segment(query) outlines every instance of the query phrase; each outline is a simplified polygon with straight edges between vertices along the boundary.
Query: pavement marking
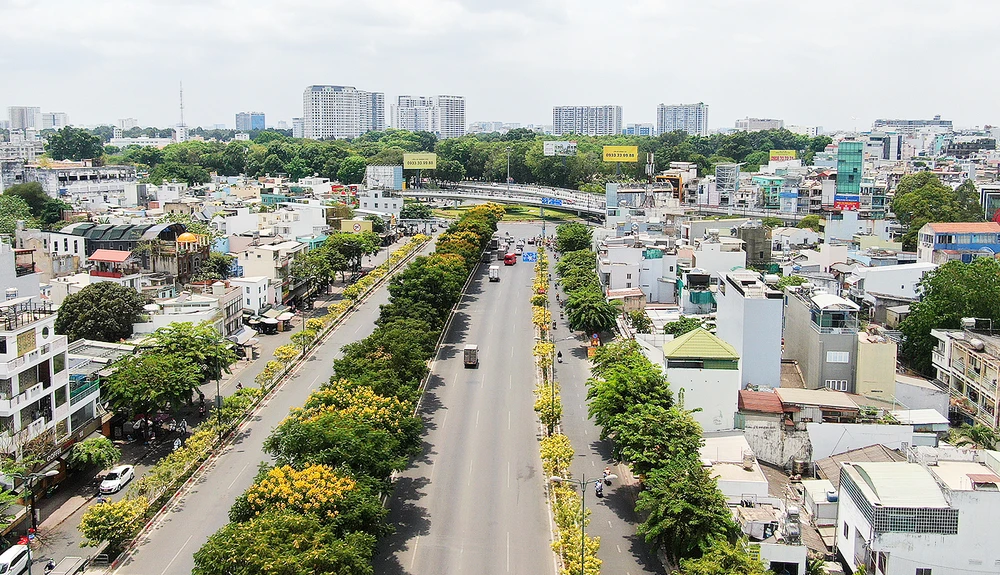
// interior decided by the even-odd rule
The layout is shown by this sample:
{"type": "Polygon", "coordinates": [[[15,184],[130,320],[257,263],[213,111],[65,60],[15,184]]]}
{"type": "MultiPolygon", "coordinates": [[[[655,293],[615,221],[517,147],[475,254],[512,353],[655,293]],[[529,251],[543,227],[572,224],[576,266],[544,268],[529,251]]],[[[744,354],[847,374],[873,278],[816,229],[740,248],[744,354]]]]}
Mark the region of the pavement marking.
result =
{"type": "Polygon", "coordinates": [[[444,416],[442,420],[441,427],[443,428],[447,419],[448,413],[446,410],[444,416]]]}
{"type": "Polygon", "coordinates": [[[411,560],[411,564],[410,569],[412,570],[415,562],[416,554],[420,536],[418,535],[415,540],[413,554],[411,560]]]}
{"type": "Polygon", "coordinates": [[[510,487],[510,463],[508,460],[507,465],[507,487],[510,487]]]}
{"type": "Polygon", "coordinates": [[[585,428],[584,431],[585,435],[589,435],[589,433],[585,428]]]}
{"type": "Polygon", "coordinates": [[[513,374],[509,375],[509,389],[512,389],[512,375],[513,374]]]}
{"type": "Polygon", "coordinates": [[[609,520],[608,519],[609,527],[612,528],[613,528],[612,522],[609,520]]]}
{"type": "Polygon", "coordinates": [[[514,356],[514,350],[512,347],[510,355],[512,359],[514,356]]]}
{"type": "Polygon", "coordinates": [[[510,534],[511,533],[507,532],[507,538],[506,561],[506,569],[508,573],[510,570],[510,534]]]}
{"type": "Polygon", "coordinates": [[[592,467],[596,467],[596,462],[592,460],[592,467]]]}
{"type": "Polygon", "coordinates": [[[621,549],[619,545],[616,545],[616,547],[619,553],[621,553],[621,549]]]}
{"type": "Polygon", "coordinates": [[[176,559],[187,544],[194,537],[192,533],[187,539],[184,544],[180,547],[173,557],[161,573],[161,575],[167,572],[170,566],[176,559]]]}
{"type": "Polygon", "coordinates": [[[468,480],[467,485],[471,485],[471,482],[473,470],[473,464],[470,460],[470,465],[469,476],[468,480]]]}
{"type": "Polygon", "coordinates": [[[233,481],[226,490],[231,490],[233,486],[239,478],[243,471],[247,470],[245,469],[250,465],[249,461],[241,470],[236,476],[233,481]]]}
{"type": "Polygon", "coordinates": [[[475,427],[478,428],[479,420],[480,416],[480,412],[481,411],[477,410],[476,423],[475,427]]]}
{"type": "Polygon", "coordinates": [[[354,333],[357,334],[364,326],[363,322],[355,331],[354,333]]]}
{"type": "Polygon", "coordinates": [[[310,384],[308,389],[312,389],[316,384],[319,379],[320,379],[321,375],[318,375],[310,384]]]}

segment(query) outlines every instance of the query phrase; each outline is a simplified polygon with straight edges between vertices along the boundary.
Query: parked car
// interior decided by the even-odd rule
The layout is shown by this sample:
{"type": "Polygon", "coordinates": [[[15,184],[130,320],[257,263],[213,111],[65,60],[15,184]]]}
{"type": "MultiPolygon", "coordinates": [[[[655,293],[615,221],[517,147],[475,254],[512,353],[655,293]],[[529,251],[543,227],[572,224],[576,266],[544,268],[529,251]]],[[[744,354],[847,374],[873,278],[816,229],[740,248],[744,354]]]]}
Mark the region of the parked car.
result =
{"type": "Polygon", "coordinates": [[[134,467],[130,465],[121,465],[110,470],[103,479],[100,485],[100,490],[101,494],[109,494],[118,492],[128,484],[134,477],[134,467]]]}

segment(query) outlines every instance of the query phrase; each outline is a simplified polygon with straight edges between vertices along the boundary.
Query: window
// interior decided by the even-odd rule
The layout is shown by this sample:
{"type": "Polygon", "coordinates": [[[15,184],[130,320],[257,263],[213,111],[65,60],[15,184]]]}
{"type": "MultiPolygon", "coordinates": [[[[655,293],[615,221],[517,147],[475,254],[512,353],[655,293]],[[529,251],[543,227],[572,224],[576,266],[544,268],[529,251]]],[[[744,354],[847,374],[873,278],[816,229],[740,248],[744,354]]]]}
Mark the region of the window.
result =
{"type": "Polygon", "coordinates": [[[630,279],[632,278],[632,274],[628,273],[630,274],[626,274],[626,279],[630,279]]]}
{"type": "Polygon", "coordinates": [[[848,352],[828,351],[826,359],[827,363],[850,363],[850,353],[848,352]]]}
{"type": "Polygon", "coordinates": [[[915,575],[932,575],[932,569],[930,568],[916,568],[915,573],[915,575]]]}
{"type": "Polygon", "coordinates": [[[626,288],[630,288],[632,287],[632,283],[631,282],[627,282],[626,284],[626,288]]]}
{"type": "Polygon", "coordinates": [[[7,338],[2,336],[0,336],[0,354],[6,354],[7,352],[7,338]]]}
{"type": "Polygon", "coordinates": [[[843,526],[843,535],[846,539],[849,535],[849,527],[847,523],[845,522],[843,526]]]}
{"type": "Polygon", "coordinates": [[[78,252],[78,240],[74,240],[74,252],[78,252]]]}
{"type": "Polygon", "coordinates": [[[848,380],[826,380],[825,386],[830,389],[840,391],[848,391],[848,380]]]}
{"type": "Polygon", "coordinates": [[[54,391],[54,397],[55,407],[59,407],[66,403],[67,399],[67,393],[66,386],[61,386],[54,391]]]}
{"type": "Polygon", "coordinates": [[[246,306],[248,306],[248,308],[251,304],[251,302],[249,298],[247,298],[246,302],[246,306]]]}
{"type": "Polygon", "coordinates": [[[66,357],[65,353],[61,353],[53,356],[53,374],[57,374],[61,372],[65,369],[66,357]]]}
{"type": "Polygon", "coordinates": [[[886,573],[886,569],[888,554],[883,552],[878,552],[877,559],[877,564],[878,562],[877,568],[878,572],[884,574],[886,573]]]}

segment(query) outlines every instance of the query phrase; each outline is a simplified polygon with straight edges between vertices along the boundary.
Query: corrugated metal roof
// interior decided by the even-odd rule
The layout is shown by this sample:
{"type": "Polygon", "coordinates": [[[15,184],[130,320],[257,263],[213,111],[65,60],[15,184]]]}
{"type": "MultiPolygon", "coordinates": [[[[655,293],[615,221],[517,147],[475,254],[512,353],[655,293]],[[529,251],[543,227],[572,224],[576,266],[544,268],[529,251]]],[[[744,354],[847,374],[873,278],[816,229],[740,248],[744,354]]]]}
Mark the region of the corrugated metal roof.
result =
{"type": "Polygon", "coordinates": [[[879,503],[884,506],[893,507],[924,508],[949,508],[948,503],[943,494],[941,488],[930,472],[918,463],[898,462],[875,462],[871,463],[843,463],[843,471],[856,474],[852,479],[860,478],[863,483],[858,482],[863,491],[866,486],[870,492],[865,494],[873,503],[879,503]]]}
{"type": "Polygon", "coordinates": [[[996,222],[990,221],[988,222],[960,222],[930,223],[926,224],[934,233],[968,233],[972,232],[985,233],[1000,233],[1000,225],[996,222]]]}
{"type": "Polygon", "coordinates": [[[739,360],[739,355],[731,345],[702,328],[697,328],[663,345],[664,356],[673,359],[687,358],[708,359],[726,359],[739,360]]]}
{"type": "Polygon", "coordinates": [[[744,390],[740,390],[738,396],[738,409],[741,411],[749,411],[779,414],[783,413],[782,404],[780,399],[775,393],[771,392],[744,390]]]}
{"type": "Polygon", "coordinates": [[[846,462],[896,462],[905,461],[905,457],[896,451],[881,444],[872,445],[838,454],[816,461],[817,475],[821,478],[829,480],[835,488],[839,490],[841,463],[846,462]]]}
{"type": "Polygon", "coordinates": [[[846,393],[825,389],[817,389],[777,388],[775,392],[784,404],[810,405],[839,409],[858,410],[858,405],[846,393]]]}
{"type": "Polygon", "coordinates": [[[98,249],[90,256],[87,259],[91,261],[100,261],[121,263],[127,260],[131,256],[131,252],[127,251],[104,249],[98,249]]]}

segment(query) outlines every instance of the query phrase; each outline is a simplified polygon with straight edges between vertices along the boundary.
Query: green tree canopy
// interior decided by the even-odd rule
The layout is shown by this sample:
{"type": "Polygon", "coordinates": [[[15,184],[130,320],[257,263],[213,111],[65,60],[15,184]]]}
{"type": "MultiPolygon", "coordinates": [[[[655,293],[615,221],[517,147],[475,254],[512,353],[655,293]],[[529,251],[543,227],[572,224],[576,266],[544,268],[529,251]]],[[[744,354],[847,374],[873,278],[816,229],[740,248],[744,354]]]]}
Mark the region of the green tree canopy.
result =
{"type": "Polygon", "coordinates": [[[367,164],[366,160],[360,156],[350,156],[342,161],[337,173],[337,179],[344,184],[357,184],[361,183],[365,175],[367,164]]]}
{"type": "Polygon", "coordinates": [[[31,221],[31,210],[27,202],[20,196],[4,194],[0,194],[0,234],[6,234],[13,235],[16,231],[17,221],[25,221],[26,223],[31,221]]]}
{"type": "Polygon", "coordinates": [[[809,214],[811,215],[804,216],[797,225],[796,227],[802,229],[811,229],[814,231],[819,232],[821,227],[820,224],[820,216],[815,214],[809,214]]]}
{"type": "Polygon", "coordinates": [[[103,154],[103,139],[93,135],[87,130],[66,126],[48,137],[46,147],[46,153],[55,160],[77,160],[101,158],[103,154]]]}
{"type": "Polygon", "coordinates": [[[200,384],[221,377],[222,373],[230,373],[229,366],[237,359],[231,343],[227,340],[215,329],[209,320],[196,324],[189,322],[175,322],[155,330],[143,344],[158,353],[186,359],[201,372],[200,384]]]}
{"type": "Polygon", "coordinates": [[[901,224],[907,228],[902,240],[904,249],[915,249],[919,230],[924,224],[932,222],[968,222],[983,221],[983,215],[974,184],[960,186],[959,190],[954,190],[943,184],[933,172],[925,171],[904,176],[897,185],[892,202],[892,210],[901,224]]]}
{"type": "Polygon", "coordinates": [[[611,331],[614,327],[620,310],[619,302],[611,302],[599,291],[592,289],[584,289],[571,293],[565,306],[571,329],[586,331],[589,334],[611,331]]]}
{"type": "Polygon", "coordinates": [[[109,282],[99,282],[85,287],[78,293],[68,295],[60,307],[55,324],[55,332],[68,336],[69,341],[80,339],[89,339],[110,342],[115,342],[129,338],[133,331],[133,323],[137,322],[145,304],[143,297],[134,289],[109,282]]]}
{"type": "Polygon", "coordinates": [[[401,209],[400,216],[401,219],[430,219],[432,216],[432,209],[426,204],[418,202],[406,202],[401,209]]]}
{"type": "Polygon", "coordinates": [[[51,199],[44,191],[40,183],[34,182],[15,184],[8,187],[3,190],[3,195],[17,196],[23,199],[28,205],[33,217],[40,217],[45,206],[51,199]]]}
{"type": "Polygon", "coordinates": [[[732,543],[726,540],[718,540],[700,557],[696,559],[683,559],[680,563],[680,575],[771,575],[771,572],[764,568],[760,559],[751,556],[746,549],[743,542],[732,543]]]}
{"type": "Polygon", "coordinates": [[[103,468],[109,467],[121,458],[121,451],[115,447],[111,440],[103,436],[89,438],[77,443],[72,447],[69,456],[70,465],[79,467],[93,465],[103,468]]]}
{"type": "Polygon", "coordinates": [[[574,223],[559,224],[556,230],[556,246],[557,250],[563,253],[591,249],[592,228],[584,224],[575,222],[574,223]]]}
{"type": "Polygon", "coordinates": [[[900,328],[904,335],[901,352],[904,359],[915,369],[927,375],[933,375],[931,353],[937,341],[930,333],[932,329],[956,329],[961,327],[961,318],[966,317],[990,319],[995,323],[1000,322],[1000,262],[992,258],[977,258],[968,264],[957,261],[951,261],[926,274],[920,283],[921,300],[910,304],[910,313],[902,322],[900,328]]]}
{"type": "Polygon", "coordinates": [[[233,256],[225,253],[211,251],[207,260],[203,261],[195,277],[195,281],[211,281],[228,279],[230,275],[233,261],[237,258],[233,256]]]}
{"type": "Polygon", "coordinates": [[[678,320],[666,323],[663,329],[664,334],[673,335],[677,337],[695,329],[701,327],[702,323],[700,319],[692,316],[681,316],[678,320]]]}
{"type": "Polygon", "coordinates": [[[201,386],[203,373],[198,366],[185,357],[158,353],[145,353],[125,358],[116,363],[114,372],[102,384],[102,394],[107,400],[113,411],[135,415],[149,415],[168,410],[168,406],[175,409],[190,399],[194,390],[201,386]]]}

